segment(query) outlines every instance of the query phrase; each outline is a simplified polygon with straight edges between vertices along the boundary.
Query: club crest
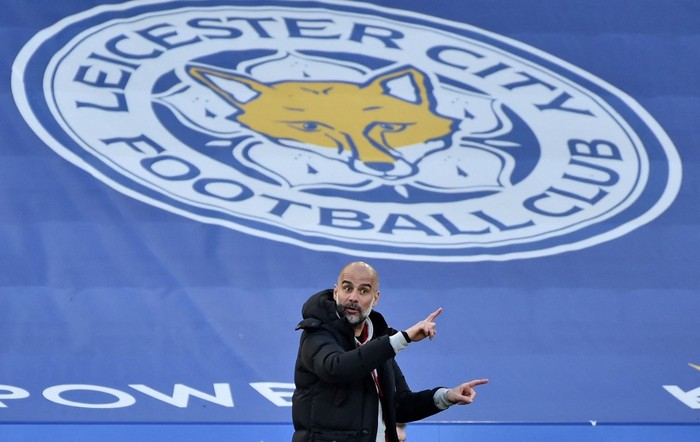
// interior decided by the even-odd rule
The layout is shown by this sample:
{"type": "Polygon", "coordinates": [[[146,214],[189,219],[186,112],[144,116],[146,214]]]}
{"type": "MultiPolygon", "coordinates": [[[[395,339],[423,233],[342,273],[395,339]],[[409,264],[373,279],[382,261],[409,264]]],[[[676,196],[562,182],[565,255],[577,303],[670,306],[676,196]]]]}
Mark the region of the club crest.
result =
{"type": "Polygon", "coordinates": [[[357,2],[322,2],[260,1],[240,3],[213,1],[143,2],[103,6],[67,18],[37,35],[21,52],[14,64],[13,93],[26,122],[59,154],[116,189],[138,199],[198,221],[222,225],[241,232],[312,249],[391,259],[449,261],[503,260],[541,256],[576,250],[616,238],[655,218],[671,204],[680,186],[680,163],[674,147],[659,125],[630,97],[580,69],[523,44],[467,25],[357,2]]]}

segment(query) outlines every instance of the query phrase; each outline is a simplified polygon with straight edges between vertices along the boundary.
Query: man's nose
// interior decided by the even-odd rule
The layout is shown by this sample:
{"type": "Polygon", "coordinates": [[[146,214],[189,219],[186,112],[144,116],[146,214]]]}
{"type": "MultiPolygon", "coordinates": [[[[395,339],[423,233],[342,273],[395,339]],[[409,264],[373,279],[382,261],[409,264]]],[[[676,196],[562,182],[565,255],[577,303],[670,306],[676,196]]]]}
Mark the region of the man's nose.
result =
{"type": "Polygon", "coordinates": [[[348,296],[348,301],[352,301],[357,302],[359,298],[358,297],[358,290],[355,289],[351,291],[348,296]]]}

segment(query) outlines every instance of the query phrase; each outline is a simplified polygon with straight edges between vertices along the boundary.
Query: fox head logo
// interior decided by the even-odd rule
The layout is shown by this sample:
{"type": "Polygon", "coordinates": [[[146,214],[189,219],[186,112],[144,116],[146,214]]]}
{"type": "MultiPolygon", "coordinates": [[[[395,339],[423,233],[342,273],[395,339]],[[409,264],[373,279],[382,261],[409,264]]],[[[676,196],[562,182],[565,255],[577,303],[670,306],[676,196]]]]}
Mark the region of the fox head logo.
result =
{"type": "Polygon", "coordinates": [[[400,150],[420,145],[425,154],[425,145],[444,147],[449,147],[449,138],[457,124],[457,120],[436,113],[430,82],[424,74],[411,66],[378,75],[361,84],[336,81],[284,81],[265,83],[239,74],[206,67],[192,65],[187,67],[187,73],[198,82],[210,89],[236,109],[235,120],[244,126],[277,142],[285,145],[302,144],[315,146],[326,149],[347,163],[354,171],[386,179],[394,179],[412,175],[416,170],[415,159],[406,157],[400,150]]]}

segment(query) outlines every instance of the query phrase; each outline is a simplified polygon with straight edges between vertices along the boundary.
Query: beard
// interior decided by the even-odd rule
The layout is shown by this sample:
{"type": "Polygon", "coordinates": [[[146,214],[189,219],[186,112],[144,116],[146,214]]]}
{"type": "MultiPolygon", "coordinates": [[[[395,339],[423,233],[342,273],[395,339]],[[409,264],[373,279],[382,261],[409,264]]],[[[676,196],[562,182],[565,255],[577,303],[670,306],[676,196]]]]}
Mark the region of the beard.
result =
{"type": "Polygon", "coordinates": [[[367,318],[372,311],[371,307],[366,310],[362,309],[360,305],[357,303],[350,302],[342,305],[337,305],[337,310],[339,315],[347,320],[352,326],[356,326],[362,324],[367,318]]]}

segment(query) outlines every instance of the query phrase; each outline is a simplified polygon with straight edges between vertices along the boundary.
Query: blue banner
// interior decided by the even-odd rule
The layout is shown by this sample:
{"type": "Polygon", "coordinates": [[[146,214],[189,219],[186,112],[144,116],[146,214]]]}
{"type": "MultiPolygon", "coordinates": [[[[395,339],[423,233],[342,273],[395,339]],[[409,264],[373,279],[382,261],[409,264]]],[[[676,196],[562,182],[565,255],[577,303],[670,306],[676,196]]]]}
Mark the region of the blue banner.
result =
{"type": "Polygon", "coordinates": [[[6,3],[0,22],[3,72],[0,159],[0,423],[289,423],[301,306],[311,294],[334,285],[340,267],[353,260],[369,261],[381,274],[380,310],[394,328],[405,329],[441,306],[436,340],[413,344],[397,358],[413,390],[454,385],[474,378],[490,378],[471,407],[454,407],[429,419],[433,422],[604,423],[697,423],[700,418],[699,235],[697,134],[700,6],[693,1],[531,1],[449,2],[257,0],[107,1],[76,0],[6,3]]]}

